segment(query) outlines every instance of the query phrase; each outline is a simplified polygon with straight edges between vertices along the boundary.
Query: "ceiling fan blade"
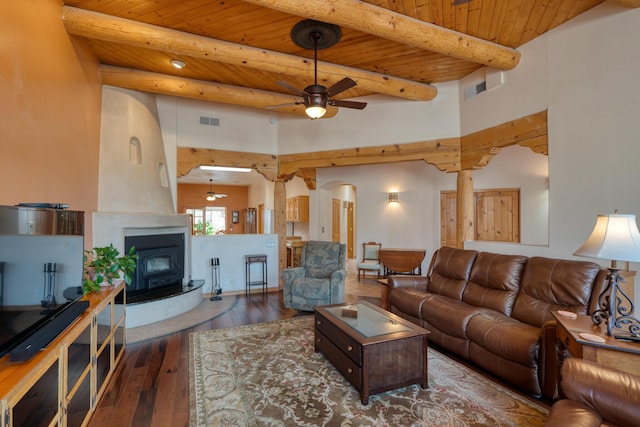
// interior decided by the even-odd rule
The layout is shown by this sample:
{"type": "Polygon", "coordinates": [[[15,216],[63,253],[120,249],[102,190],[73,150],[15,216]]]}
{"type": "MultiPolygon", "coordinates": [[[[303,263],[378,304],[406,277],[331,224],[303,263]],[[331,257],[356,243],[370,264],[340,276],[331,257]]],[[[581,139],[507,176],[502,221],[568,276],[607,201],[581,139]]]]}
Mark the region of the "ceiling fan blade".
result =
{"type": "Polygon", "coordinates": [[[327,97],[331,97],[336,95],[352,87],[356,86],[357,83],[353,80],[347,77],[334,84],[334,85],[326,90],[327,97]]]}
{"type": "Polygon", "coordinates": [[[276,81],[276,85],[277,84],[290,92],[300,96],[304,96],[308,94],[304,91],[299,89],[288,83],[284,81],[276,81]]]}
{"type": "Polygon", "coordinates": [[[300,102],[296,102],[281,104],[270,106],[267,107],[267,109],[274,109],[292,106],[305,104],[301,100],[300,102]]]}
{"type": "Polygon", "coordinates": [[[328,104],[333,106],[340,107],[348,108],[357,109],[361,110],[365,108],[367,104],[366,102],[349,101],[345,100],[330,100],[329,99],[328,104]]]}

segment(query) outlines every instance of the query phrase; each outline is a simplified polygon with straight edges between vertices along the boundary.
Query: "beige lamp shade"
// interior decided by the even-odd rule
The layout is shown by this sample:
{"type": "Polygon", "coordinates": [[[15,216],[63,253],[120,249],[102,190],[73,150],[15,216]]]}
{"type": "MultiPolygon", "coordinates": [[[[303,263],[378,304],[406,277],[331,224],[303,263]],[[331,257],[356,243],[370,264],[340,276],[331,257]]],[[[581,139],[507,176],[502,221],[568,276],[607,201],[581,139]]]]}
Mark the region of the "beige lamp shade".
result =
{"type": "Polygon", "coordinates": [[[636,215],[614,214],[608,215],[598,215],[595,226],[591,234],[584,244],[573,255],[617,261],[640,262],[640,233],[636,221],[636,215]]]}

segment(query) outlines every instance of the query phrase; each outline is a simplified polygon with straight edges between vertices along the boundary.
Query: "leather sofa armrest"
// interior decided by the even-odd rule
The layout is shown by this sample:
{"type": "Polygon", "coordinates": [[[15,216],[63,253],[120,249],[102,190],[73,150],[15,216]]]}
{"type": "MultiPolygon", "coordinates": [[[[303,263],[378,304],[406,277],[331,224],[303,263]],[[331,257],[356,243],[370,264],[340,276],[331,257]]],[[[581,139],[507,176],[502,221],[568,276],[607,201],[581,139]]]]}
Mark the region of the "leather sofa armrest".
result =
{"type": "Polygon", "coordinates": [[[583,403],[569,400],[562,400],[555,403],[552,408],[548,418],[545,422],[544,427],[565,427],[569,426],[576,427],[601,427],[603,419],[587,405],[583,403]]]}
{"type": "Polygon", "coordinates": [[[387,286],[390,293],[393,288],[408,287],[412,287],[421,290],[426,291],[429,282],[429,278],[424,276],[412,276],[392,275],[387,277],[387,286]]]}
{"type": "Polygon", "coordinates": [[[640,377],[612,368],[607,367],[594,362],[575,358],[569,358],[563,364],[561,385],[563,393],[567,399],[583,403],[591,408],[607,422],[622,426],[628,425],[640,419],[640,377]]]}

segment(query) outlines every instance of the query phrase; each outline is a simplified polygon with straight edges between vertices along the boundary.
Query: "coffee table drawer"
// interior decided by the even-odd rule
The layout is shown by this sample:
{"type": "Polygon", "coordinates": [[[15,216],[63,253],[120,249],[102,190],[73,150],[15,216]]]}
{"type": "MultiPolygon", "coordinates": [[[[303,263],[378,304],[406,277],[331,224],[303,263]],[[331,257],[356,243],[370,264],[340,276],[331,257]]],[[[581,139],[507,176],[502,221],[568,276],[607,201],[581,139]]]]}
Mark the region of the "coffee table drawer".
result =
{"type": "Polygon", "coordinates": [[[362,356],[361,352],[362,348],[357,342],[333,324],[316,313],[315,319],[316,325],[316,329],[322,332],[326,336],[332,337],[331,340],[338,348],[359,366],[362,366],[362,356]]]}
{"type": "Polygon", "coordinates": [[[315,335],[315,350],[320,352],[325,355],[348,381],[359,391],[362,389],[362,379],[360,367],[352,360],[322,333],[316,328],[315,335]]]}

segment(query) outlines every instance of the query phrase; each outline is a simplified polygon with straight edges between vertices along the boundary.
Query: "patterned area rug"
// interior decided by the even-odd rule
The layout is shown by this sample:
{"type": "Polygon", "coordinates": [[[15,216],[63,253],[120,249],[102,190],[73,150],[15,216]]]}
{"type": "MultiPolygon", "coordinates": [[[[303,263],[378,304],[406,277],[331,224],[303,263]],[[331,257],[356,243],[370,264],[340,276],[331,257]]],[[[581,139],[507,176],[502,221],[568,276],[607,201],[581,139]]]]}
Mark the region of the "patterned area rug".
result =
{"type": "Polygon", "coordinates": [[[358,393],[321,353],[314,353],[313,316],[305,316],[292,319],[226,329],[194,333],[190,334],[190,426],[342,426],[540,426],[546,420],[548,411],[429,348],[429,389],[422,389],[417,385],[370,396],[368,406],[361,405],[358,393]]]}

